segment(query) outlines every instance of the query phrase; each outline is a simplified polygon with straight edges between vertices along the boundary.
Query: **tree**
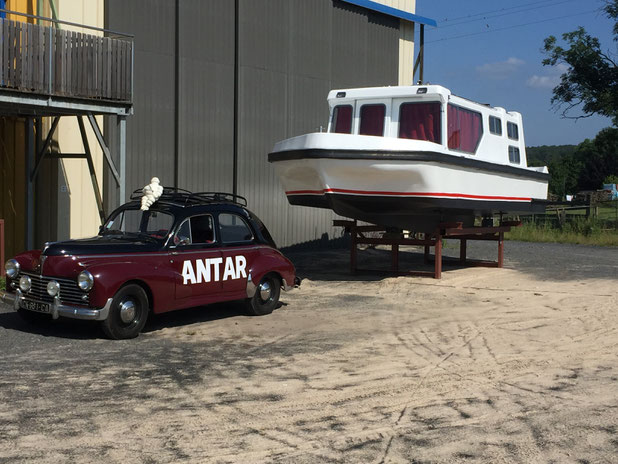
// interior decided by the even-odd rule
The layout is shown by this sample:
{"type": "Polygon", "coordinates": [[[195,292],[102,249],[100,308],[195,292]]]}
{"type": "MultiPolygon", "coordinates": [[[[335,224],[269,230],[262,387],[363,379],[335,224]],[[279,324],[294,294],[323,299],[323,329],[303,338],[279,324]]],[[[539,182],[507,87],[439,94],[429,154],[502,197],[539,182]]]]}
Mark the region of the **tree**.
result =
{"type": "MultiPolygon", "coordinates": [[[[614,125],[618,127],[618,71],[616,63],[616,53],[602,51],[599,39],[588,34],[583,27],[576,30],[562,35],[562,39],[569,45],[568,49],[558,45],[556,37],[552,35],[544,40],[544,48],[547,58],[543,60],[543,64],[553,66],[560,64],[565,64],[569,67],[561,76],[561,83],[553,89],[552,104],[557,108],[563,108],[562,117],[576,119],[588,117],[594,114],[606,116],[612,119],[614,125]],[[572,117],[570,111],[579,106],[583,114],[572,117]]],[[[614,42],[618,42],[618,0],[608,0],[603,10],[609,18],[615,21],[613,29],[614,42]]]]}
{"type": "Polygon", "coordinates": [[[577,179],[577,188],[580,190],[593,190],[600,189],[605,180],[608,176],[618,174],[618,129],[614,128],[607,128],[600,131],[593,141],[587,140],[578,146],[574,154],[574,158],[580,167],[577,179]]]}

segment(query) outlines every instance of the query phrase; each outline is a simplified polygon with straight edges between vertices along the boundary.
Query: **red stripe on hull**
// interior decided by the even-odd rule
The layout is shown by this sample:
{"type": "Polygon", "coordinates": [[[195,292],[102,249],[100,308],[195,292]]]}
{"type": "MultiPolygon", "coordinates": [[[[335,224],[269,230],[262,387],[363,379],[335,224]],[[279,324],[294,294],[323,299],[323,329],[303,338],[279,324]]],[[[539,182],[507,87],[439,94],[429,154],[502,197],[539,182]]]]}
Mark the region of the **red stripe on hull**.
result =
{"type": "Polygon", "coordinates": [[[286,191],[286,195],[323,195],[329,193],[353,194],[370,196],[374,195],[393,196],[398,196],[403,197],[407,196],[414,197],[435,197],[458,198],[486,200],[521,201],[530,202],[533,198],[499,196],[477,195],[457,193],[431,192],[401,192],[379,191],[368,191],[330,188],[322,190],[308,190],[286,191]]]}

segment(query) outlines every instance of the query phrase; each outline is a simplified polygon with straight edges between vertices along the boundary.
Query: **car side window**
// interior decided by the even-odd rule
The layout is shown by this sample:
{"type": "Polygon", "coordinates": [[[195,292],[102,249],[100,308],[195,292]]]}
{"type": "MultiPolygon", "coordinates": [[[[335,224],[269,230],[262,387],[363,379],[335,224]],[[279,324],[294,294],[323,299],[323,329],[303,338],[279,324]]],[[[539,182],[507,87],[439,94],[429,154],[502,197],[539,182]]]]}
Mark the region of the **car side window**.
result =
{"type": "Polygon", "coordinates": [[[191,217],[191,227],[192,243],[197,244],[204,244],[213,243],[215,240],[213,218],[211,215],[203,215],[199,216],[191,217]]]}
{"type": "Polygon", "coordinates": [[[253,240],[253,234],[250,227],[243,218],[235,214],[225,213],[221,213],[219,216],[219,226],[221,239],[222,243],[228,243],[249,242],[253,240]]]}
{"type": "Polygon", "coordinates": [[[210,215],[201,215],[188,218],[182,223],[174,237],[174,244],[177,245],[204,244],[209,244],[215,242],[214,226],[213,217],[210,215]]]}
{"type": "Polygon", "coordinates": [[[174,245],[187,245],[192,243],[191,234],[190,219],[186,219],[182,223],[174,237],[174,245]]]}

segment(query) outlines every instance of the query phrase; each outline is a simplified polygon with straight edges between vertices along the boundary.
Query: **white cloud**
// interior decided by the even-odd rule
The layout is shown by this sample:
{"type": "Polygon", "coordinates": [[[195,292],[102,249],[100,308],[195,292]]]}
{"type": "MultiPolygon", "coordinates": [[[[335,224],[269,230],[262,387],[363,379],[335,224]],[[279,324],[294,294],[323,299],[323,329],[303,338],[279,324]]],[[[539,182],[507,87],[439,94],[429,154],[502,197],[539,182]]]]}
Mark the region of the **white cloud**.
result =
{"type": "Polygon", "coordinates": [[[528,87],[542,89],[552,89],[560,83],[561,79],[560,80],[561,75],[569,69],[568,65],[563,64],[559,64],[549,69],[549,71],[544,75],[534,75],[527,79],[526,84],[528,87]]]}
{"type": "Polygon", "coordinates": [[[526,81],[526,85],[530,87],[535,88],[545,89],[547,88],[552,89],[559,84],[560,80],[560,76],[545,76],[533,75],[526,81]]]}
{"type": "Polygon", "coordinates": [[[505,61],[484,64],[476,67],[476,71],[483,76],[488,78],[501,80],[506,79],[510,76],[525,64],[525,61],[514,57],[510,57],[505,61]]]}

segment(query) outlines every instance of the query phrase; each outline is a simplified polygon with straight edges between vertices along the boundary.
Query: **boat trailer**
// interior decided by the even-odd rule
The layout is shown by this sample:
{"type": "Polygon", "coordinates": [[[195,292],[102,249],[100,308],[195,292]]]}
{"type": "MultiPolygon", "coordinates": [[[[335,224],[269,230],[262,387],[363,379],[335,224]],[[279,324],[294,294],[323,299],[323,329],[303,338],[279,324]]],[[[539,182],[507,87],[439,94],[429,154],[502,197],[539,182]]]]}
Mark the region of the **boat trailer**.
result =
{"type": "Polygon", "coordinates": [[[350,270],[353,274],[360,271],[379,272],[384,272],[384,270],[372,269],[359,269],[357,262],[358,245],[391,245],[391,272],[401,275],[441,278],[443,260],[453,261],[453,258],[442,258],[442,239],[455,239],[460,241],[460,256],[456,263],[467,266],[492,267],[502,268],[504,255],[504,233],[510,231],[511,227],[521,226],[521,221],[501,221],[500,226],[464,227],[461,222],[439,224],[433,233],[427,234],[422,238],[410,237],[400,232],[389,232],[384,226],[370,225],[359,225],[356,220],[334,220],[333,225],[337,227],[344,227],[346,232],[350,234],[351,241],[350,248],[350,270]],[[399,271],[399,246],[424,246],[424,262],[428,265],[431,261],[430,248],[434,246],[434,271],[399,271]],[[498,261],[472,260],[467,259],[467,242],[472,240],[493,241],[498,242],[498,261]],[[381,237],[372,237],[365,235],[369,233],[379,233],[381,237]]]}

